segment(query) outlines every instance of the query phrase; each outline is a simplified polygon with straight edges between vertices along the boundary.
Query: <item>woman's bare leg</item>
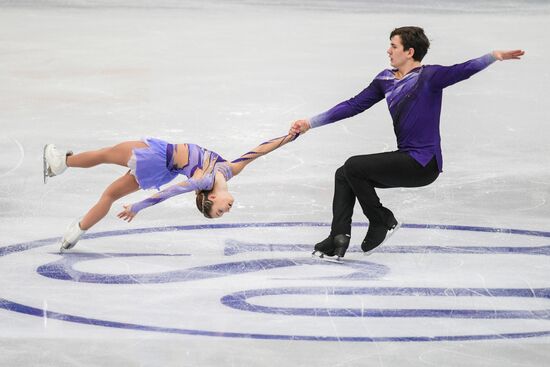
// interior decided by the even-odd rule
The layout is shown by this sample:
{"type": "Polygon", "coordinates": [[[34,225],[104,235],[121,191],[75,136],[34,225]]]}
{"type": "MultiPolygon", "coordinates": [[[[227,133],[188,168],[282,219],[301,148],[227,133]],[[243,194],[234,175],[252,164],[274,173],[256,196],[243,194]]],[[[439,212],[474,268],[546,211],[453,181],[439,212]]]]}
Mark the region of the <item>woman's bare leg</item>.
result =
{"type": "Polygon", "coordinates": [[[133,175],[129,173],[127,173],[108,186],[98,201],[87,213],[80,222],[80,228],[83,230],[87,230],[98,222],[107,215],[113,203],[117,200],[138,190],[139,190],[139,185],[133,175]]]}
{"type": "Polygon", "coordinates": [[[98,150],[85,152],[69,156],[67,156],[66,161],[68,167],[72,167],[89,168],[104,163],[121,165],[122,166],[127,166],[127,163],[132,154],[132,150],[136,148],[144,148],[148,145],[141,141],[128,141],[116,145],[112,147],[103,148],[98,150]]]}

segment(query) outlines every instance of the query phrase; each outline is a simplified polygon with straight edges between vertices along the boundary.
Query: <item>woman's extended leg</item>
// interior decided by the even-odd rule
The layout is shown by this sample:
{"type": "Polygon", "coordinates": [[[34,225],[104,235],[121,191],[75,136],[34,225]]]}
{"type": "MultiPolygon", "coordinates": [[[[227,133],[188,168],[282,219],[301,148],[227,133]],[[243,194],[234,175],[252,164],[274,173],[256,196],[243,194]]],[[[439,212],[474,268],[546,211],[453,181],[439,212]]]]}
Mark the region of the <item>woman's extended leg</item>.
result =
{"type": "Polygon", "coordinates": [[[132,150],[136,148],[146,148],[148,145],[141,141],[127,141],[111,147],[103,148],[98,150],[85,152],[69,156],[67,156],[66,161],[68,167],[72,167],[89,168],[104,163],[111,164],[115,164],[123,166],[127,166],[127,163],[132,154],[132,150]]]}
{"type": "Polygon", "coordinates": [[[113,203],[117,200],[129,194],[139,190],[139,185],[134,176],[127,172],[125,175],[116,180],[111,184],[107,188],[102,195],[99,200],[85,215],[80,222],[80,228],[83,230],[87,230],[98,222],[107,215],[113,203]]]}

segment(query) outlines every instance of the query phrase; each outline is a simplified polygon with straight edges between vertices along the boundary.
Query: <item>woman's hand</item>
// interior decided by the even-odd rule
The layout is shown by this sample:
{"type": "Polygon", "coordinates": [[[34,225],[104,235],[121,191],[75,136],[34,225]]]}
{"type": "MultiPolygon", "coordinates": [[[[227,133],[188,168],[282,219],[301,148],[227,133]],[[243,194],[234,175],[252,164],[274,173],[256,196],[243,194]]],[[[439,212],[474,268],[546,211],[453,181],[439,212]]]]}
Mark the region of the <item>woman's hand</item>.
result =
{"type": "Polygon", "coordinates": [[[501,61],[506,60],[515,59],[519,59],[526,53],[522,50],[495,50],[491,53],[496,59],[501,61]]]}
{"type": "Polygon", "coordinates": [[[298,120],[293,123],[290,128],[289,133],[291,135],[302,134],[302,135],[308,131],[311,127],[308,120],[302,119],[303,120],[298,120]]]}
{"type": "Polygon", "coordinates": [[[132,221],[132,219],[138,214],[131,211],[131,205],[127,204],[125,205],[123,205],[124,210],[119,213],[118,213],[117,217],[128,222],[128,223],[132,221]]]}

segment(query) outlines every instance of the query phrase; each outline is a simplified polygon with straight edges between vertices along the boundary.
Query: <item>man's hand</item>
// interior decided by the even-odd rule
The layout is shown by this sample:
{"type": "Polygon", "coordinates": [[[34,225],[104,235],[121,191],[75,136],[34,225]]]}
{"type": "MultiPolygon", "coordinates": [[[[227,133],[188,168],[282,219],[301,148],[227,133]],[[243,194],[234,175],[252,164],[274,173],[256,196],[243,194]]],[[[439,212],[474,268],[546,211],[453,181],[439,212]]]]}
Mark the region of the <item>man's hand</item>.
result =
{"type": "Polygon", "coordinates": [[[311,127],[308,120],[302,119],[303,120],[298,120],[293,123],[289,131],[290,136],[291,135],[302,134],[302,135],[308,131],[311,127]]]}
{"type": "Polygon", "coordinates": [[[137,213],[132,212],[131,209],[131,205],[127,204],[128,205],[123,205],[124,209],[122,212],[118,213],[117,217],[128,222],[131,222],[134,217],[135,217],[137,213]]]}
{"type": "Polygon", "coordinates": [[[519,59],[526,53],[522,50],[496,50],[492,52],[492,54],[496,59],[501,61],[506,60],[515,59],[519,59]]]}

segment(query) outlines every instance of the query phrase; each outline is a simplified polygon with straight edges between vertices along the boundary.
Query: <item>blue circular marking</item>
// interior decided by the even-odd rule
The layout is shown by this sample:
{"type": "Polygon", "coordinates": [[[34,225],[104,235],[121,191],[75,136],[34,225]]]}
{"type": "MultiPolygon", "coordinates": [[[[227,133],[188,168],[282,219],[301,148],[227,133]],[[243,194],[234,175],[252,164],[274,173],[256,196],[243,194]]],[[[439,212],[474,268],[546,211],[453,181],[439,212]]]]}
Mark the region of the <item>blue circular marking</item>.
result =
{"type": "MultiPolygon", "coordinates": [[[[73,267],[79,262],[109,258],[147,256],[189,256],[188,254],[178,255],[154,254],[108,254],[80,253],[67,253],[60,259],[38,267],[37,273],[51,279],[103,284],[153,284],[179,282],[186,282],[252,272],[310,264],[318,264],[317,260],[301,258],[263,259],[230,262],[157,273],[116,275],[112,274],[99,274],[80,271],[73,267]]],[[[355,279],[377,279],[389,273],[389,268],[383,265],[369,262],[346,262],[349,267],[358,270],[345,278],[353,277],[355,279]]],[[[334,279],[334,277],[324,277],[316,279],[334,279]]]]}
{"type": "Polygon", "coordinates": [[[550,289],[546,288],[535,289],[461,288],[421,288],[399,287],[395,288],[387,287],[336,287],[332,288],[320,287],[296,287],[294,288],[279,288],[247,290],[224,296],[221,300],[222,304],[234,309],[250,312],[296,316],[333,317],[366,317],[389,318],[396,317],[419,318],[490,319],[525,319],[550,320],[550,310],[494,310],[466,309],[399,309],[361,308],[357,309],[349,308],[304,308],[263,306],[249,303],[247,300],[251,298],[278,295],[321,295],[325,296],[342,295],[400,296],[448,297],[450,293],[456,297],[494,297],[543,298],[550,299],[550,289]]]}
{"type": "MultiPolygon", "coordinates": [[[[189,329],[160,327],[103,320],[84,317],[44,310],[0,298],[0,308],[10,311],[33,316],[43,317],[70,322],[91,325],[115,328],[174,334],[256,339],[279,340],[339,341],[354,342],[423,342],[446,341],[462,341],[511,339],[550,336],[550,331],[471,335],[442,336],[386,337],[357,337],[290,335],[280,335],[230,332],[218,332],[189,329]]],[[[255,223],[213,224],[146,228],[93,233],[85,235],[82,239],[87,239],[145,233],[194,230],[233,228],[276,227],[298,227],[302,226],[325,227],[330,224],[315,222],[276,222],[274,223],[255,223]]],[[[550,237],[550,232],[485,227],[423,224],[404,224],[401,228],[432,229],[500,233],[544,237],[550,237]]],[[[10,245],[0,248],[0,257],[56,243],[61,239],[56,237],[10,245]]],[[[367,223],[358,223],[353,226],[367,226],[367,223]]],[[[229,300],[235,294],[227,296],[229,300]]]]}

